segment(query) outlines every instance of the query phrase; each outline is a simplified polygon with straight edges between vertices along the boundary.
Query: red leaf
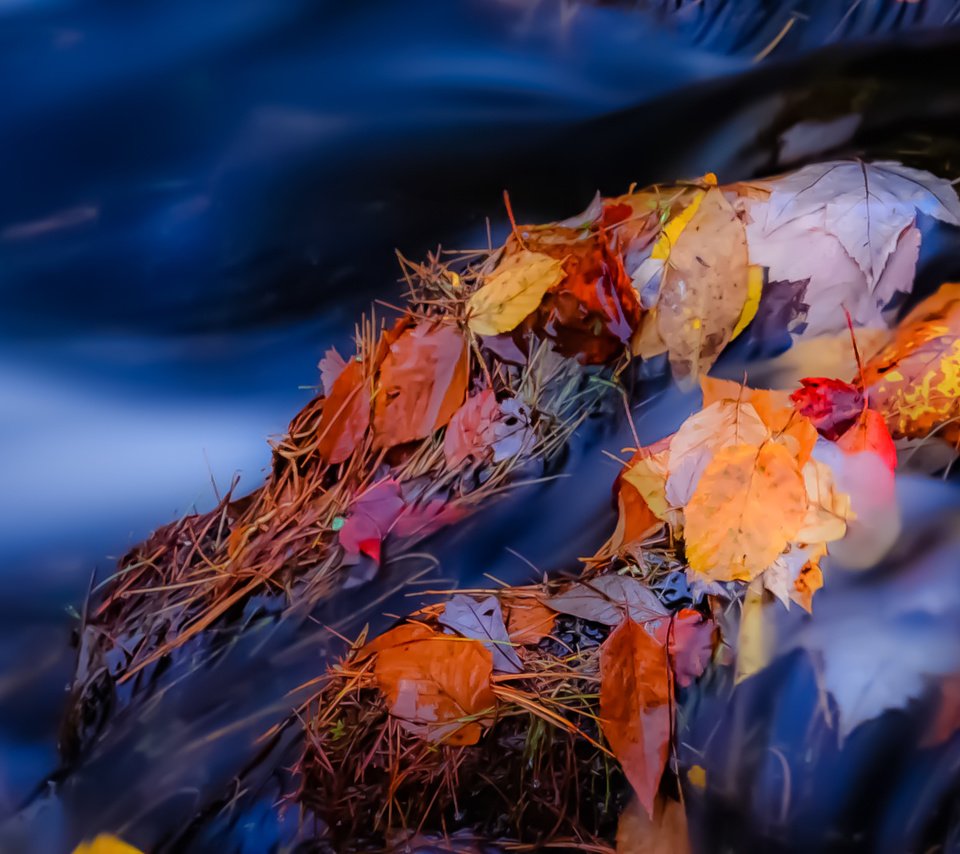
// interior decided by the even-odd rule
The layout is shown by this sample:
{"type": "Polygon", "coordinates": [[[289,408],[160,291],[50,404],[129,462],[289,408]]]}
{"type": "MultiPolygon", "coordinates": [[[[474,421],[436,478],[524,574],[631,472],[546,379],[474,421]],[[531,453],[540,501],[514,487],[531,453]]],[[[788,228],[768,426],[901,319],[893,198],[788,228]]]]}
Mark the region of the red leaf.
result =
{"type": "Polygon", "coordinates": [[[654,635],[661,644],[665,644],[669,637],[669,651],[678,685],[686,688],[702,675],[712,657],[714,625],[713,620],[705,619],[694,609],[681,609],[672,621],[660,623],[654,635]]]}
{"type": "Polygon", "coordinates": [[[862,393],[856,386],[836,379],[818,377],[801,379],[802,388],[796,390],[790,396],[796,409],[810,420],[821,434],[826,438],[834,441],[852,425],[864,408],[864,401],[862,393]]]}
{"type": "Polygon", "coordinates": [[[601,670],[600,713],[603,733],[642,805],[652,816],[656,796],[667,758],[670,737],[672,690],[665,649],[639,624],[627,617],[608,637],[601,648],[600,663],[601,670]]]}
{"type": "Polygon", "coordinates": [[[871,451],[877,454],[892,472],[897,466],[896,449],[888,427],[882,415],[871,409],[864,409],[855,422],[837,439],[836,444],[846,453],[857,453],[865,451],[871,451]]]}
{"type": "Polygon", "coordinates": [[[465,517],[467,511],[461,506],[451,505],[442,499],[436,498],[428,501],[406,506],[396,520],[390,532],[397,537],[423,539],[442,528],[454,523],[465,517]]]}
{"type": "Polygon", "coordinates": [[[370,423],[370,395],[362,364],[355,359],[350,359],[333,383],[330,392],[324,402],[318,429],[318,454],[329,463],[336,464],[348,459],[365,435],[370,423]]]}
{"type": "Polygon", "coordinates": [[[389,532],[404,508],[404,504],[399,485],[395,480],[388,479],[379,482],[358,496],[350,506],[346,519],[339,533],[339,542],[348,554],[366,554],[379,564],[381,543],[389,532]]]}
{"type": "Polygon", "coordinates": [[[388,447],[424,438],[446,424],[465,399],[468,381],[468,368],[466,344],[462,333],[454,326],[423,323],[402,332],[388,348],[381,365],[379,389],[374,405],[374,436],[377,447],[388,447]]]}

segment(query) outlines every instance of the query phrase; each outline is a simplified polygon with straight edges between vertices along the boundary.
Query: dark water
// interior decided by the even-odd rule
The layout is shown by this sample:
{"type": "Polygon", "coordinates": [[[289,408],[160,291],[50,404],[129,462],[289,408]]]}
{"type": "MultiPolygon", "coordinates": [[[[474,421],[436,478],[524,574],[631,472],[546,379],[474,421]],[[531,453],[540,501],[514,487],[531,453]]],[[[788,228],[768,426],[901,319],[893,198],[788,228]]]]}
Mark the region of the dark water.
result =
{"type": "MultiPolygon", "coordinates": [[[[953,177],[960,173],[960,35],[952,26],[960,11],[954,2],[671,3],[660,7],[534,2],[283,3],[254,0],[81,4],[9,0],[0,6],[0,436],[4,493],[0,530],[0,806],[7,815],[0,850],[63,851],[84,835],[111,828],[148,848],[171,838],[248,760],[252,738],[289,706],[282,694],[323,659],[325,638],[277,629],[243,642],[212,676],[177,673],[141,717],[127,721],[48,799],[35,788],[57,767],[55,732],[72,664],[67,635],[91,577],[158,524],[193,507],[209,508],[237,470],[251,489],[268,461],[265,437],[278,433],[310,394],[323,348],[346,340],[354,318],[373,298],[396,298],[394,248],[413,258],[438,245],[461,246],[485,242],[485,216],[503,234],[501,191],[508,187],[520,220],[552,219],[583,208],[595,192],[712,170],[728,181],[835,152],[898,157],[953,177]],[[840,119],[843,134],[804,124],[840,119]],[[782,33],[767,59],[754,61],[782,33]]],[[[708,845],[750,850],[752,833],[784,846],[822,844],[811,823],[875,847],[906,851],[905,828],[922,827],[959,778],[948,756],[928,770],[895,732],[880,728],[869,750],[803,766],[804,737],[789,737],[791,723],[809,718],[810,673],[787,660],[763,690],[784,701],[751,717],[739,706],[708,711],[731,721],[718,763],[748,745],[728,793],[703,806],[708,845]],[[762,823],[781,773],[761,758],[767,743],[776,743],[799,779],[808,774],[803,807],[771,829],[762,823]],[[835,767],[867,768],[860,753],[889,757],[890,782],[869,805],[845,800],[835,767]],[[736,721],[762,719],[765,729],[739,732],[736,721]],[[936,795],[917,780],[937,780],[936,795]]],[[[430,547],[443,561],[432,577],[467,583],[484,572],[525,581],[530,571],[506,546],[545,570],[569,569],[604,529],[609,474],[572,462],[578,506],[559,490],[537,493],[534,514],[507,503],[430,547]]],[[[937,561],[941,588],[956,585],[952,488],[919,482],[904,493],[946,545],[937,561]]],[[[194,835],[198,850],[264,850],[278,832],[266,810],[242,812],[228,843],[194,835]]],[[[407,607],[388,578],[329,604],[329,622],[407,607]]],[[[925,236],[918,291],[960,274],[960,255],[950,234],[925,236]]],[[[667,394],[647,409],[639,428],[655,439],[680,421],[692,403],[667,394]]],[[[595,441],[613,449],[628,443],[608,432],[595,441]]],[[[841,608],[861,595],[836,585],[841,608]]],[[[916,565],[910,550],[895,557],[905,573],[916,565]]],[[[420,569],[396,568],[397,584],[420,569]]]]}

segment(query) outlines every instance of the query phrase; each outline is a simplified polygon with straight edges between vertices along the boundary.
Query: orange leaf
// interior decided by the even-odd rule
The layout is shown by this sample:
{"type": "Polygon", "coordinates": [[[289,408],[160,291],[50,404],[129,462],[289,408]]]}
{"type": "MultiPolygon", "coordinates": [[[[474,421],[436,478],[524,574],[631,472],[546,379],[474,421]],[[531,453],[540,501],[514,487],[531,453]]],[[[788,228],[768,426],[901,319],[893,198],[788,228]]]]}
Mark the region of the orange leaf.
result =
{"type": "Polygon", "coordinates": [[[671,726],[671,705],[672,691],[666,650],[639,624],[627,617],[608,637],[601,648],[600,661],[601,672],[600,705],[601,724],[604,735],[642,805],[652,816],[656,796],[667,758],[671,726]]]}
{"type": "Polygon", "coordinates": [[[353,661],[361,661],[386,649],[398,646],[413,641],[431,637],[436,633],[430,627],[420,622],[406,622],[374,638],[358,651],[354,657],[353,661]]]}
{"type": "Polygon", "coordinates": [[[446,424],[464,401],[468,382],[468,367],[466,343],[461,332],[453,326],[422,323],[399,334],[384,357],[380,372],[380,387],[374,403],[374,434],[377,447],[388,447],[424,438],[446,424]]]}
{"type": "Polygon", "coordinates": [[[544,637],[552,632],[556,621],[557,613],[543,604],[540,600],[534,597],[524,597],[523,599],[512,601],[509,606],[507,621],[508,630],[511,641],[518,644],[535,645],[544,637]]]}
{"type": "Polygon", "coordinates": [[[496,700],[490,685],[492,670],[492,654],[479,641],[432,633],[426,636],[380,649],[374,667],[375,677],[389,704],[390,712],[406,730],[432,741],[456,745],[476,744],[484,729],[484,718],[493,712],[496,700]]]}
{"type": "Polygon", "coordinates": [[[869,451],[877,454],[892,472],[897,465],[897,455],[895,446],[886,423],[882,415],[871,409],[864,409],[853,425],[840,436],[836,443],[845,453],[857,453],[869,451]]]}
{"type": "Polygon", "coordinates": [[[922,438],[937,428],[960,417],[960,282],[944,285],[907,315],[896,330],[893,340],[864,365],[864,382],[870,404],[882,414],[894,438],[922,438]]]}
{"type": "Polygon", "coordinates": [[[751,580],[770,566],[793,538],[804,520],[807,504],[807,495],[797,461],[783,445],[768,442],[758,447],[738,445],[720,449],[705,469],[693,497],[685,508],[685,531],[686,553],[692,569],[714,580],[751,580]]]}
{"type": "Polygon", "coordinates": [[[370,395],[362,364],[355,359],[351,359],[333,383],[329,394],[323,403],[323,408],[317,432],[318,438],[318,452],[323,459],[332,464],[343,462],[352,454],[368,429],[370,420],[370,395]]]}
{"type": "Polygon", "coordinates": [[[652,816],[643,810],[636,798],[631,799],[621,814],[617,828],[616,847],[617,854],[690,854],[690,847],[686,813],[683,805],[677,801],[660,797],[656,802],[652,816]]]}

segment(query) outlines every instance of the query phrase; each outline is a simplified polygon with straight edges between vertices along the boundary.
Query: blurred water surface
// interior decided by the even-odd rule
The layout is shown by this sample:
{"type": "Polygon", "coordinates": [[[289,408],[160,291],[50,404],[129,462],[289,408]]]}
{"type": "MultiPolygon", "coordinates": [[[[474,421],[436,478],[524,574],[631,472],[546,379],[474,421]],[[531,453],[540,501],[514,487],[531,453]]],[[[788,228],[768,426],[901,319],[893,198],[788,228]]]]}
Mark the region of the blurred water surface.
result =
{"type": "MultiPolygon", "coordinates": [[[[0,464],[4,483],[0,538],[0,803],[12,811],[56,764],[54,732],[72,662],[66,635],[92,575],[159,524],[194,507],[209,508],[238,471],[244,487],[253,489],[269,459],[266,437],[281,432],[317,382],[316,363],[326,346],[345,344],[355,318],[374,298],[397,299],[395,248],[414,258],[437,246],[473,246],[505,232],[500,193],[508,187],[521,220],[560,218],[584,207],[595,191],[714,170],[729,181],[834,151],[900,157],[950,175],[960,171],[955,130],[960,111],[956,2],[747,2],[574,4],[569,2],[315,2],[150,0],[136,4],[0,0],[0,464]]],[[[56,812],[27,825],[38,850],[54,850],[112,817],[139,818],[145,845],[190,811],[199,792],[236,770],[206,737],[223,720],[190,716],[190,738],[180,741],[149,716],[119,734],[87,775],[76,776],[56,812]],[[149,801],[185,791],[184,802],[151,815],[149,801]],[[127,765],[114,760],[137,751],[150,758],[127,765]],[[185,742],[198,748],[178,758],[169,748],[185,742]]],[[[477,521],[552,569],[578,556],[579,540],[560,545],[523,540],[525,525],[505,514],[477,521]]],[[[960,272],[955,241],[933,235],[924,243],[919,290],[960,272]]],[[[645,417],[652,438],[675,425],[691,404],[668,395],[645,417]]],[[[481,562],[456,564],[464,543],[450,542],[445,570],[455,581],[475,577],[481,562]]],[[[610,477],[580,470],[583,504],[601,501],[610,477]]],[[[277,710],[265,699],[250,731],[277,710]]],[[[278,664],[274,697],[290,686],[278,664]]],[[[489,570],[503,554],[483,553],[489,570]]],[[[937,507],[956,499],[938,491],[937,507]]]]}

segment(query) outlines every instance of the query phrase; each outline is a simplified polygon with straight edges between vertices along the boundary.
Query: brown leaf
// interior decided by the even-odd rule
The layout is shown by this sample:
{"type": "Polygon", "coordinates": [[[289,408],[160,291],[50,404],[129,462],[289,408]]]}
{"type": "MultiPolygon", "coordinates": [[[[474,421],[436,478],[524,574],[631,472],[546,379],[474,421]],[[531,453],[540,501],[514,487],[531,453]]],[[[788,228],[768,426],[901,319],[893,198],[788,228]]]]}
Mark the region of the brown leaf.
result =
{"type": "Polygon", "coordinates": [[[747,298],[749,266],[744,225],[719,188],[714,187],[707,190],[690,222],[683,230],[671,249],[664,273],[657,307],[659,332],[667,347],[675,378],[683,385],[691,386],[701,374],[706,374],[731,337],[747,298]]]}
{"type": "Polygon", "coordinates": [[[758,447],[737,445],[721,449],[705,469],[694,494],[685,509],[685,539],[687,556],[692,569],[712,580],[751,580],[770,566],[794,537],[804,520],[807,506],[807,494],[796,459],[783,445],[767,442],[758,447]]]}
{"type": "Polygon", "coordinates": [[[362,364],[355,359],[351,359],[344,367],[332,384],[329,394],[323,403],[323,409],[317,430],[319,455],[329,463],[336,464],[345,461],[355,450],[366,434],[370,421],[370,395],[362,364]]]}
{"type": "Polygon", "coordinates": [[[539,600],[532,596],[511,600],[507,616],[507,625],[510,638],[515,644],[530,645],[538,644],[542,638],[548,635],[553,631],[557,615],[555,611],[547,607],[539,600]]]}
{"type": "Polygon", "coordinates": [[[601,671],[600,714],[603,733],[639,800],[649,815],[653,815],[654,803],[667,758],[670,737],[672,688],[669,674],[666,650],[639,624],[627,617],[610,635],[601,647],[600,662],[601,671]]]}
{"type": "Polygon", "coordinates": [[[683,804],[660,796],[656,801],[652,817],[642,808],[637,798],[632,798],[622,812],[618,824],[616,841],[618,854],[689,854],[690,848],[687,820],[683,804]]]}
{"type": "Polygon", "coordinates": [[[453,415],[447,427],[444,439],[444,454],[447,467],[454,471],[469,459],[481,462],[491,455],[496,436],[494,425],[500,413],[494,392],[490,389],[485,389],[467,400],[453,415]]]}
{"type": "Polygon", "coordinates": [[[635,621],[645,623],[652,631],[659,621],[670,614],[654,593],[643,582],[630,576],[604,575],[586,582],[576,582],[562,592],[546,599],[544,603],[556,611],[610,626],[617,626],[627,615],[635,621]]]}
{"type": "Polygon", "coordinates": [[[375,677],[388,702],[391,715],[408,731],[432,741],[455,745],[474,745],[483,733],[485,716],[492,713],[497,701],[490,686],[492,671],[492,657],[489,651],[478,641],[432,633],[426,636],[380,649],[374,667],[375,677]]]}
{"type": "Polygon", "coordinates": [[[429,324],[425,322],[402,332],[386,353],[380,371],[379,389],[374,402],[374,434],[376,447],[388,447],[428,437],[437,429],[447,424],[464,399],[468,382],[468,367],[466,343],[461,332],[453,326],[429,324]]]}

